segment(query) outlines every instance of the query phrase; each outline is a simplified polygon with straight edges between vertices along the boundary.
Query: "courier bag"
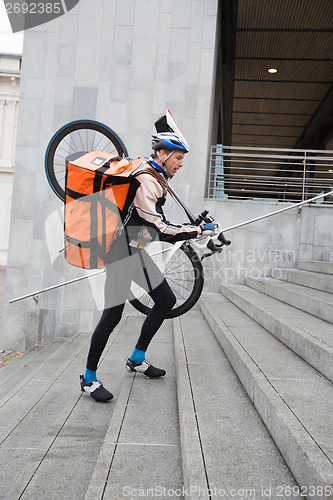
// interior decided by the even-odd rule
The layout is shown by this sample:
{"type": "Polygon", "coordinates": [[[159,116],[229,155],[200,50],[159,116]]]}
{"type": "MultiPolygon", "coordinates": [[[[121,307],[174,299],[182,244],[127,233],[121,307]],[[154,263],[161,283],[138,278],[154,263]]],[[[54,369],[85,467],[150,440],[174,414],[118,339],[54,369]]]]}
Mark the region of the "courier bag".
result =
{"type": "Polygon", "coordinates": [[[89,153],[82,152],[71,155],[66,158],[65,204],[64,213],[65,259],[71,264],[80,268],[93,269],[102,268],[108,261],[108,255],[112,244],[120,230],[126,222],[126,217],[133,202],[136,191],[141,184],[133,175],[143,162],[143,158],[134,159],[115,157],[107,153],[94,151],[89,153]]]}

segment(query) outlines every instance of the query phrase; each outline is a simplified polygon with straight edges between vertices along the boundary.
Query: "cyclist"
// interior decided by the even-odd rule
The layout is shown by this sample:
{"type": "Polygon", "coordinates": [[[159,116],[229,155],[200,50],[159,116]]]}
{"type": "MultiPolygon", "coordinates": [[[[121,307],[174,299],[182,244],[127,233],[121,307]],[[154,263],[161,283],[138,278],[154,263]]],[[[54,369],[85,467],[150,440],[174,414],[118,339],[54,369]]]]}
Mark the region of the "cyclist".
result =
{"type": "Polygon", "coordinates": [[[106,264],[105,301],[103,313],[92,335],[87,361],[85,374],[80,376],[81,390],[88,393],[95,401],[106,401],[112,399],[112,395],[97,378],[96,372],[98,363],[112,331],[120,321],[132,280],[146,290],[154,301],[154,306],[142,324],[141,331],[133,352],[126,362],[126,367],[129,372],[139,372],[152,379],[166,375],[166,370],[153,366],[144,356],[153,337],[176,302],[175,296],[163,275],[143,247],[156,238],[162,241],[174,242],[194,238],[203,233],[212,234],[214,227],[211,223],[200,226],[188,224],[175,224],[167,221],[162,208],[166,198],[168,182],[183,165],[184,156],[190,149],[184,137],[173,133],[158,133],[152,135],[152,145],[153,153],[136,176],[140,184],[123,230],[112,245],[110,253],[110,264],[106,264]]]}

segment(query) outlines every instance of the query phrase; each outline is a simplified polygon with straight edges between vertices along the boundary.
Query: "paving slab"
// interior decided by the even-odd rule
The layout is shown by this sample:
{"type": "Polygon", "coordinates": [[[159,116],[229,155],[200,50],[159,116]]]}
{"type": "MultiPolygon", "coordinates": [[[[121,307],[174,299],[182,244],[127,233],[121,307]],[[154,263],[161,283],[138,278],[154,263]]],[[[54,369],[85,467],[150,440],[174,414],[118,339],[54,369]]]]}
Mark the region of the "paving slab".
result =
{"type": "MultiPolygon", "coordinates": [[[[291,488],[296,487],[296,482],[270,436],[261,419],[237,377],[213,333],[199,310],[192,310],[179,320],[175,320],[178,339],[178,349],[183,345],[184,357],[178,356],[179,363],[187,366],[192,398],[192,402],[182,403],[192,406],[192,412],[195,416],[202,457],[187,463],[187,467],[197,468],[200,463],[205,467],[201,473],[206,475],[206,488],[202,481],[200,485],[195,479],[195,474],[188,472],[194,483],[186,485],[192,492],[193,498],[202,498],[198,493],[210,490],[220,496],[242,498],[250,497],[265,498],[264,490],[272,489],[274,499],[279,487],[291,488]]],[[[188,426],[187,415],[184,415],[180,426],[188,426]]],[[[189,445],[188,452],[192,453],[196,451],[189,445]]],[[[182,442],[182,446],[191,444],[182,442]]],[[[298,494],[294,498],[301,498],[298,494]]]]}
{"type": "Polygon", "coordinates": [[[329,498],[333,498],[333,461],[332,448],[330,444],[333,427],[331,416],[333,409],[333,387],[331,383],[262,327],[220,294],[205,294],[200,300],[200,306],[238,376],[249,395],[299,485],[305,488],[315,488],[313,498],[321,499],[320,488],[326,487],[331,491],[329,498]]]}

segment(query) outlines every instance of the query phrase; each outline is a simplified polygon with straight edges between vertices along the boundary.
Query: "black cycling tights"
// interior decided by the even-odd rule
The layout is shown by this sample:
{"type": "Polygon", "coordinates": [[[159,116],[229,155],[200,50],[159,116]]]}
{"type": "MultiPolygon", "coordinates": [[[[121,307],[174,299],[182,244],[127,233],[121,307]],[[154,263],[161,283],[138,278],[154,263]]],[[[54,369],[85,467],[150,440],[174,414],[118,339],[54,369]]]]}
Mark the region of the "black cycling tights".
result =
{"type": "MultiPolygon", "coordinates": [[[[150,342],[166,317],[175,304],[176,300],[175,296],[165,279],[153,290],[149,292],[155,304],[146,318],[142,326],[140,335],[137,343],[135,347],[140,350],[146,351],[150,342]]],[[[93,371],[97,370],[99,360],[106,345],[110,335],[120,320],[122,315],[125,304],[122,304],[104,309],[101,318],[94,331],[92,336],[90,348],[87,361],[87,368],[93,371]]]]}

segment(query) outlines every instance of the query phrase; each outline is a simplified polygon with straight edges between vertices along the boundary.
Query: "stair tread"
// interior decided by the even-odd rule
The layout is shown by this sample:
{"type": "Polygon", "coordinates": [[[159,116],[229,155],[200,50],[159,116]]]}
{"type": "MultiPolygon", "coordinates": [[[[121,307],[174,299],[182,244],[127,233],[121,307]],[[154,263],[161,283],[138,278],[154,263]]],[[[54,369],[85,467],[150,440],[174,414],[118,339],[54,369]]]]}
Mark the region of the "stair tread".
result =
{"type": "MultiPolygon", "coordinates": [[[[7,479],[7,488],[14,486],[15,489],[10,491],[12,498],[18,498],[17,491],[22,491],[29,483],[29,491],[37,490],[28,498],[47,498],[49,494],[45,490],[46,484],[50,492],[58,481],[60,468],[64,478],[70,477],[66,484],[75,484],[77,494],[80,490],[82,495],[89,484],[89,478],[93,471],[93,465],[98,455],[109,420],[112,414],[113,406],[101,405],[100,411],[94,408],[91,412],[91,404],[95,404],[86,394],[82,395],[79,384],[79,375],[85,367],[86,359],[90,336],[86,334],[80,334],[76,338],[80,351],[66,349],[73,339],[68,339],[63,355],[65,361],[65,367],[57,372],[54,364],[54,371],[50,378],[51,385],[31,409],[23,407],[25,412],[21,411],[21,420],[0,447],[0,462],[8,464],[7,479]],[[86,446],[92,459],[87,462],[85,458],[87,452],[79,452],[79,448],[86,446]],[[51,462],[54,470],[48,470],[47,481],[44,475],[47,468],[51,462]],[[81,467],[82,477],[77,481],[77,477],[80,473],[81,467]],[[21,449],[17,457],[17,447],[21,449]],[[48,459],[44,464],[44,457],[48,459]]],[[[106,373],[104,369],[104,358],[98,373],[102,380],[106,373]]],[[[119,366],[116,362],[114,368],[123,371],[124,361],[120,357],[119,366]]],[[[11,406],[19,409],[19,393],[11,406]]],[[[40,374],[36,374],[36,386],[40,380],[40,374]]],[[[117,336],[115,331],[111,344],[116,340],[117,336]]],[[[78,496],[74,493],[66,498],[73,498],[78,496]]],[[[117,383],[111,390],[117,390],[117,383]]]]}
{"type": "Polygon", "coordinates": [[[274,278],[279,277],[276,275],[280,275],[279,279],[286,281],[295,281],[299,284],[305,285],[312,289],[317,289],[322,290],[326,292],[333,293],[333,275],[311,271],[298,269],[288,268],[273,268],[271,272],[274,278]]]}
{"type": "Polygon", "coordinates": [[[333,276],[329,275],[331,274],[322,273],[314,271],[300,269],[292,268],[284,268],[281,267],[277,268],[273,268],[282,271],[286,271],[292,274],[318,277],[322,279],[326,279],[331,282],[332,280],[333,282],[333,276]]]}
{"type": "Polygon", "coordinates": [[[329,274],[333,274],[333,262],[324,261],[308,260],[306,261],[298,261],[297,267],[303,270],[307,270],[306,268],[316,267],[323,270],[318,270],[315,272],[329,274]]]}
{"type": "Polygon", "coordinates": [[[0,461],[3,465],[5,481],[5,490],[11,488],[26,466],[38,451],[44,439],[52,433],[52,427],[54,423],[65,410],[64,421],[68,416],[75,406],[80,395],[78,375],[79,365],[83,367],[85,363],[85,351],[88,340],[87,335],[75,337],[78,349],[71,350],[66,348],[70,341],[64,344],[63,359],[63,363],[52,364],[52,357],[44,366],[40,371],[36,370],[31,373],[31,379],[15,390],[9,398],[4,397],[0,413],[0,419],[2,423],[0,430],[1,439],[0,454],[0,461]]]}
{"type": "Polygon", "coordinates": [[[89,339],[87,335],[83,336],[79,335],[64,343],[53,352],[51,356],[41,362],[32,370],[27,370],[25,378],[22,376],[20,384],[13,385],[8,381],[6,387],[7,393],[0,402],[0,418],[3,423],[0,429],[0,442],[4,439],[30,414],[44,397],[48,398],[50,393],[56,390],[59,384],[59,380],[63,374],[88,343],[89,339]]]}
{"type": "MultiPolygon", "coordinates": [[[[174,359],[174,353],[171,323],[164,322],[150,346],[148,359],[152,361],[155,366],[161,366],[166,369],[167,376],[157,379],[149,379],[140,374],[129,374],[124,370],[127,386],[128,380],[133,381],[132,389],[129,393],[128,401],[124,401],[122,413],[123,417],[119,419],[118,431],[111,420],[100,456],[101,462],[97,462],[95,471],[99,479],[104,474],[105,488],[102,499],[108,500],[127,497],[123,489],[125,484],[137,488],[152,488],[156,485],[174,490],[181,486],[182,480],[181,454],[176,389],[176,381],[174,359]],[[107,459],[110,455],[109,448],[115,444],[115,450],[111,460],[107,459]]],[[[131,346],[137,341],[137,318],[131,318],[131,324],[127,326],[127,332],[132,334],[131,346]]],[[[89,487],[92,495],[87,497],[96,500],[95,488],[96,482],[93,477],[89,487]]],[[[118,397],[116,403],[118,409],[118,397]]]]}
{"type": "Polygon", "coordinates": [[[317,341],[326,344],[329,348],[333,348],[333,344],[332,325],[326,321],[316,317],[306,312],[278,300],[263,293],[243,285],[224,285],[224,287],[232,290],[245,299],[253,304],[258,308],[267,311],[272,315],[279,318],[280,321],[285,322],[302,331],[317,341]]]}
{"type": "Polygon", "coordinates": [[[180,318],[182,334],[186,359],[202,447],[209,488],[222,487],[227,490],[234,488],[255,488],[258,498],[262,487],[271,485],[274,490],[279,484],[294,484],[293,478],[262,421],[246,393],[208,324],[199,310],[193,310],[180,318]]]}
{"type": "MultiPolygon", "coordinates": [[[[48,394],[40,403],[41,420],[48,411],[48,407],[57,401],[60,409],[55,416],[61,415],[62,421],[57,421],[46,434],[44,429],[44,438],[37,444],[37,436],[31,438],[25,437],[29,432],[23,426],[13,433],[16,440],[23,440],[21,446],[28,448],[30,440],[34,439],[38,449],[31,452],[28,463],[10,494],[14,498],[18,498],[21,491],[25,491],[23,498],[46,498],[51,494],[51,498],[84,498],[94,473],[94,469],[104,442],[122,385],[126,378],[133,379],[133,375],[127,373],[125,369],[125,356],[129,354],[137,339],[137,318],[125,318],[111,336],[98,371],[98,376],[116,397],[108,404],[97,404],[86,394],[80,392],[78,375],[84,370],[90,337],[86,335],[83,344],[83,349],[78,356],[71,358],[70,366],[53,385],[48,394]]],[[[135,485],[140,483],[143,462],[149,467],[149,461],[142,461],[142,453],[151,455],[150,470],[161,450],[155,445],[160,424],[165,434],[162,438],[171,440],[178,433],[177,412],[170,404],[170,398],[161,393],[161,383],[152,388],[154,382],[164,382],[151,380],[139,375],[136,388],[133,392],[122,427],[121,439],[123,446],[119,443],[118,450],[114,457],[112,472],[107,485],[103,483],[104,499],[112,498],[112,489],[119,487],[115,498],[123,498],[124,472],[135,481],[135,485]],[[147,405],[152,405],[156,400],[164,402],[163,412],[156,406],[151,418],[147,418],[147,405]],[[165,410],[168,406],[175,415],[173,421],[165,410]],[[148,451],[147,441],[143,441],[143,435],[152,444],[148,451]],[[146,403],[145,394],[151,401],[146,403]],[[131,460],[127,460],[130,452],[131,460]]],[[[159,458],[161,478],[169,469],[175,483],[168,486],[177,487],[181,477],[180,450],[174,438],[171,446],[165,446],[164,455],[159,458]]],[[[166,325],[163,332],[159,332],[160,343],[156,342],[155,348],[151,350],[157,357],[163,343],[163,352],[173,353],[172,345],[168,338],[171,334],[166,325]]],[[[0,449],[0,462],[7,451],[10,455],[11,462],[9,466],[12,480],[18,469],[13,468],[13,446],[0,449]]],[[[173,385],[176,380],[170,375],[168,384],[173,385]]],[[[22,467],[22,462],[27,460],[26,456],[17,464],[18,468],[22,467]]],[[[110,462],[104,464],[107,474],[110,468],[110,462]]],[[[37,433],[39,420],[33,432],[37,433]]]]}
{"type": "Polygon", "coordinates": [[[333,385],[328,380],[251,318],[226,298],[217,293],[211,294],[205,293],[204,298],[229,331],[249,356],[262,375],[272,386],[281,400],[286,404],[290,412],[301,424],[311,438],[323,451],[329,461],[333,467],[333,443],[331,439],[333,431],[333,421],[331,417],[333,409],[333,385]]]}
{"type": "Polygon", "coordinates": [[[333,296],[331,293],[311,288],[301,285],[293,283],[280,280],[275,278],[269,277],[261,277],[257,278],[247,278],[251,281],[253,280],[274,285],[274,286],[279,288],[288,290],[297,294],[303,295],[304,297],[308,297],[312,299],[324,302],[330,305],[333,305],[333,296]]]}
{"type": "Polygon", "coordinates": [[[38,366],[42,362],[44,363],[46,359],[52,355],[66,340],[66,339],[61,338],[47,346],[38,345],[25,353],[20,354],[0,369],[2,383],[10,380],[10,385],[13,387],[18,381],[22,381],[25,375],[30,373],[34,366],[38,366]]]}

